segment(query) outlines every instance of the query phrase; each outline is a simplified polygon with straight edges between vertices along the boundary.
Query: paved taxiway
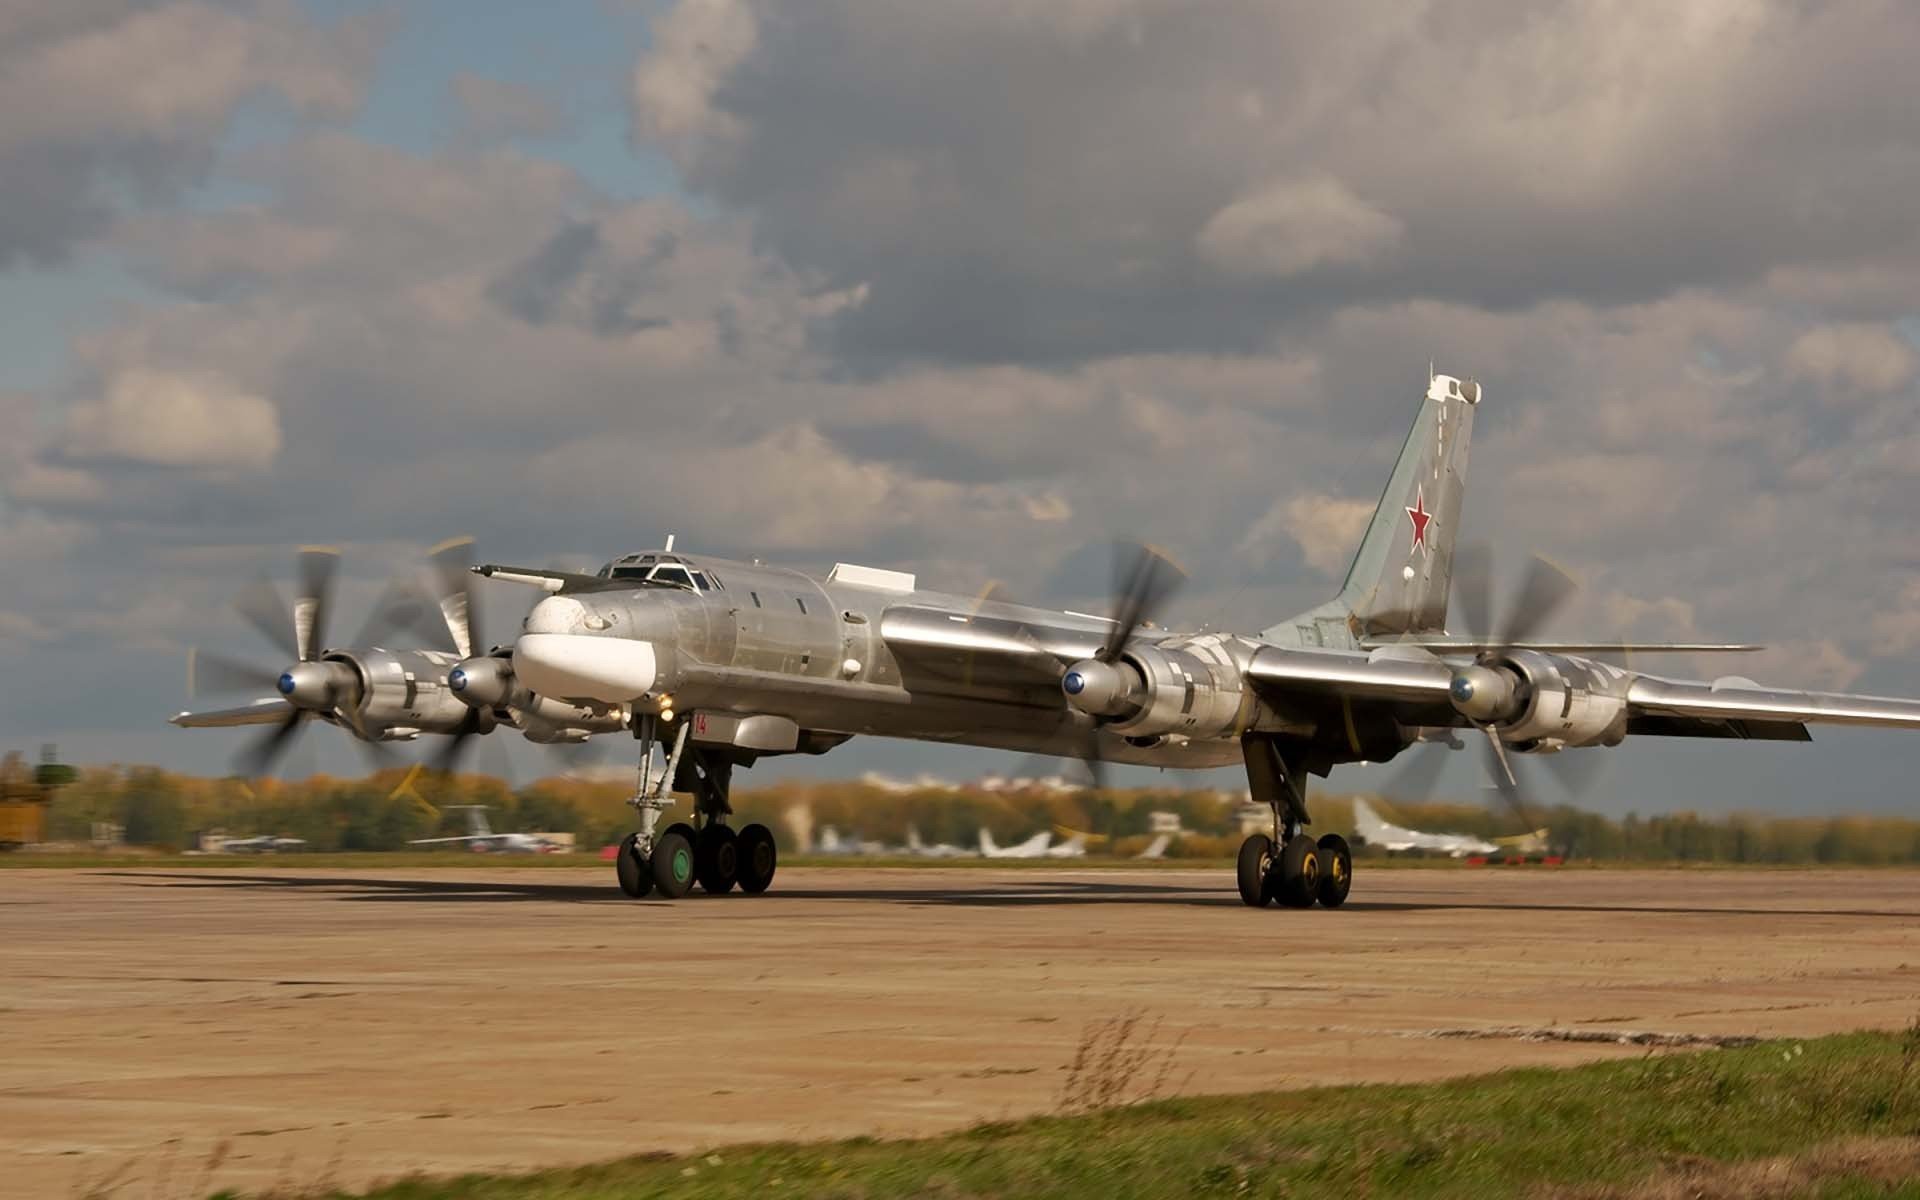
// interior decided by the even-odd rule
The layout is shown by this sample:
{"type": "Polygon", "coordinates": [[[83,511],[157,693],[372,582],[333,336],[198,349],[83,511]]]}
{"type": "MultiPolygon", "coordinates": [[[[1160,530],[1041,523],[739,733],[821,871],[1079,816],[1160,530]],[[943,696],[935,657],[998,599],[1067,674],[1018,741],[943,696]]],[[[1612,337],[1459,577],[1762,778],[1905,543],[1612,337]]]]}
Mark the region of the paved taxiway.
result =
{"type": "Polygon", "coordinates": [[[1086,1025],[1133,1011],[1161,1021],[1160,1045],[1177,1045],[1173,1085],[1202,1092],[1367,1080],[1400,1080],[1647,1051],[1604,1044],[1433,1038],[1431,1032],[1519,1026],[1787,1037],[1909,1022],[1920,1009],[1920,872],[1365,870],[1348,909],[1335,913],[1244,909],[1220,870],[785,869],[768,897],[632,902],[614,892],[610,869],[343,871],[253,868],[0,871],[0,1162],[0,1193],[80,1194],[83,1182],[124,1167],[129,1195],[164,1170],[183,1189],[219,1143],[229,1144],[216,1187],[539,1166],[753,1139],[912,1134],[1052,1108],[1086,1025]]]}

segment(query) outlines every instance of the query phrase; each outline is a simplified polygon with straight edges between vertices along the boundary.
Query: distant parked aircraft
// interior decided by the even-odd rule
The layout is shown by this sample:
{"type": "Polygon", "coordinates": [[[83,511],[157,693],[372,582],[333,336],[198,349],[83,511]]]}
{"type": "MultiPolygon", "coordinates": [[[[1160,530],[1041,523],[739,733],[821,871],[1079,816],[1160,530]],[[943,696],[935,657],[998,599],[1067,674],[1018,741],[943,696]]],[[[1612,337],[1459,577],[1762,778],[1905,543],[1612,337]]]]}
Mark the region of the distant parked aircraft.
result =
{"type": "Polygon", "coordinates": [[[812,850],[813,854],[828,856],[881,856],[891,853],[890,848],[881,842],[860,839],[857,835],[844,838],[834,826],[829,825],[822,828],[812,850]]]}
{"type": "Polygon", "coordinates": [[[1048,846],[1046,856],[1050,858],[1076,858],[1085,857],[1087,852],[1087,834],[1075,833],[1065,841],[1048,846]]]}
{"type": "Polygon", "coordinates": [[[418,847],[434,847],[439,846],[462,847],[478,852],[513,853],[547,853],[558,849],[553,843],[534,835],[522,833],[494,833],[485,815],[487,805],[461,805],[446,807],[467,811],[469,834],[462,836],[428,838],[411,840],[408,845],[418,847]]]}
{"type": "Polygon", "coordinates": [[[244,838],[218,838],[208,849],[217,853],[253,854],[297,851],[306,848],[306,839],[266,835],[244,838]]]}
{"type": "Polygon", "coordinates": [[[907,852],[913,856],[932,858],[947,858],[972,857],[977,852],[949,843],[940,843],[928,844],[923,842],[916,828],[910,825],[907,832],[907,852]]]}
{"type": "Polygon", "coordinates": [[[1390,852],[1420,851],[1444,854],[1454,857],[1496,853],[1500,848],[1497,844],[1465,834],[1429,833],[1409,829],[1384,821],[1364,799],[1355,799],[1354,806],[1354,831],[1365,844],[1382,848],[1390,852]]]}
{"type": "Polygon", "coordinates": [[[1158,860],[1164,858],[1171,840],[1170,835],[1164,833],[1155,837],[1153,841],[1136,857],[1140,859],[1151,860],[1158,860]]]}
{"type": "Polygon", "coordinates": [[[996,859],[1034,859],[1048,857],[1052,833],[1045,830],[1014,846],[1000,847],[994,841],[989,831],[983,827],[979,832],[979,848],[982,857],[996,859]]]}

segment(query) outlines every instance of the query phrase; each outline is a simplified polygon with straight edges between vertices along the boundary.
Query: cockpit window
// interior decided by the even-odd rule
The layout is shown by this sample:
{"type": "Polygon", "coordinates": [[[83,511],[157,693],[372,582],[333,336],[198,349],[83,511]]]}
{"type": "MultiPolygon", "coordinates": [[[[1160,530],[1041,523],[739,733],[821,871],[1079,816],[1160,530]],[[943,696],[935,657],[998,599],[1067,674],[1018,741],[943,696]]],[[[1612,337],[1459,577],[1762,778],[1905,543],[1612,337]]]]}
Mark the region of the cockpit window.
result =
{"type": "Polygon", "coordinates": [[[693,582],[697,590],[704,592],[712,590],[708,576],[698,569],[694,569],[691,573],[693,582]]]}
{"type": "Polygon", "coordinates": [[[653,569],[648,581],[657,585],[676,586],[690,589],[694,589],[694,583],[686,568],[672,564],[663,564],[653,569]]]}
{"type": "Polygon", "coordinates": [[[644,580],[652,568],[648,566],[611,566],[610,571],[610,577],[614,579],[625,579],[644,580]]]}

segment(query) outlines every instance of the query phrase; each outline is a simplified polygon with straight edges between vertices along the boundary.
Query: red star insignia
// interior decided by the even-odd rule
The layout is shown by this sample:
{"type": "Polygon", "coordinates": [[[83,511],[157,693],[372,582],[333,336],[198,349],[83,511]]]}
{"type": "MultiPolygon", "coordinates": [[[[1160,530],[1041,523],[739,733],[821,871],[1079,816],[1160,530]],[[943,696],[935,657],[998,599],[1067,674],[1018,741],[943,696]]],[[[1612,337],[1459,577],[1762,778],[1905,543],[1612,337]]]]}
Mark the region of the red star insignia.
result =
{"type": "Polygon", "coordinates": [[[1429,548],[1427,541],[1427,533],[1432,517],[1425,509],[1423,487],[1417,488],[1415,505],[1405,509],[1413,525],[1413,542],[1411,548],[1429,548]]]}

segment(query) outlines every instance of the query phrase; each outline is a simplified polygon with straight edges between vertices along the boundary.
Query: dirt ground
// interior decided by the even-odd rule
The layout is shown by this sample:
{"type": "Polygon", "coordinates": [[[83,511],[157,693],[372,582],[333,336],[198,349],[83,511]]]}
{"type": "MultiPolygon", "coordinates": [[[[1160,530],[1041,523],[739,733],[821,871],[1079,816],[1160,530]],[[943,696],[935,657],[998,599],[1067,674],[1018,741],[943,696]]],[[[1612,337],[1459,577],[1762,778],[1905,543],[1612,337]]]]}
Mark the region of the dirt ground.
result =
{"type": "Polygon", "coordinates": [[[1095,1024],[1137,1013],[1155,1065],[1136,1084],[1164,1075],[1166,1090],[1220,1092],[1355,1081],[1410,1081],[1521,1064],[1556,1064],[1649,1051],[1640,1046],[1523,1039],[1520,1029],[1794,1036],[1907,1024],[1920,1010],[1920,873],[1887,871],[1364,870],[1341,912],[1244,909],[1227,873],[1159,870],[786,869],[768,896],[633,902],[617,895],[608,866],[572,870],[22,869],[0,872],[0,1163],[0,1195],[77,1196],[109,1177],[115,1194],[184,1198],[221,1186],[367,1182],[408,1173],[525,1168],[761,1139],[912,1135],[1057,1108],[1077,1047],[1095,1024]]]}

